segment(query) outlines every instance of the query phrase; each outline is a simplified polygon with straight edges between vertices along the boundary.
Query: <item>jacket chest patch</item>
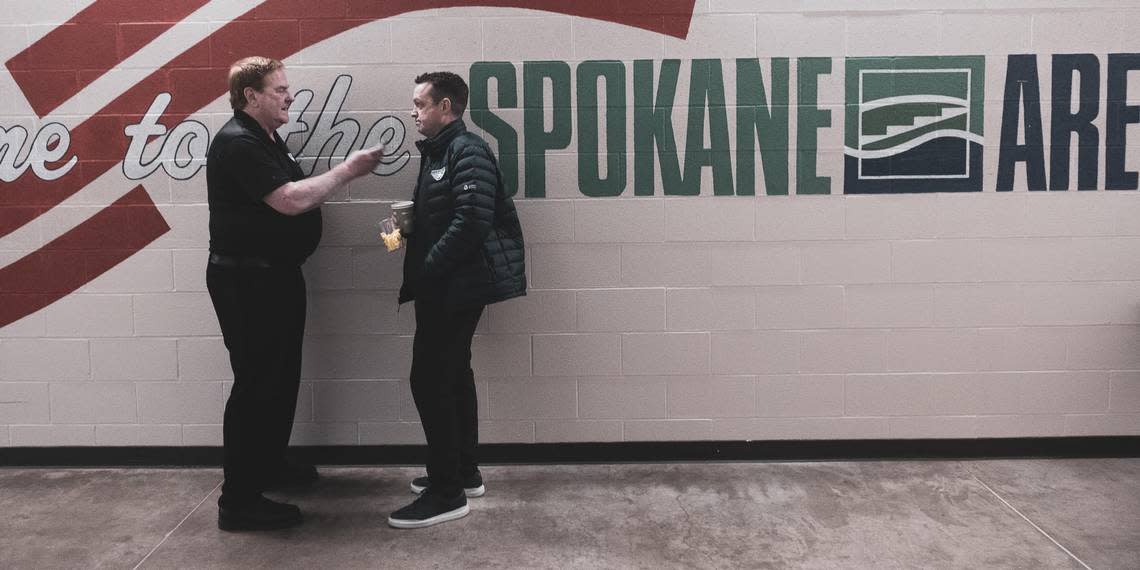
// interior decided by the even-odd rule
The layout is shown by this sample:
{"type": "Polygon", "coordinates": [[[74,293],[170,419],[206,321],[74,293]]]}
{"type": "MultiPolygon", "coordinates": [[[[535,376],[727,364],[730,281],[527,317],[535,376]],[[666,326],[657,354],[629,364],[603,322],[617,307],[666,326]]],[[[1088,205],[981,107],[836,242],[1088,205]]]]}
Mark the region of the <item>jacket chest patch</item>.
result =
{"type": "Polygon", "coordinates": [[[446,172],[446,167],[430,171],[431,177],[436,181],[440,181],[443,177],[446,172]]]}

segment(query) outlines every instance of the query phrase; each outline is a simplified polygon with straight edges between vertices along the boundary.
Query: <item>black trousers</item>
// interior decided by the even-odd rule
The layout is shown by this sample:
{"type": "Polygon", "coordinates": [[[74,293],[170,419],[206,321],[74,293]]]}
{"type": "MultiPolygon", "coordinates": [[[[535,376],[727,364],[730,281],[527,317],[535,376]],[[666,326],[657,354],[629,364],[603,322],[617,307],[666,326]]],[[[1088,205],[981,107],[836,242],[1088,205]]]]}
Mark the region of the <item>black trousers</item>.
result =
{"type": "Polygon", "coordinates": [[[477,399],[471,360],[471,344],[483,307],[456,312],[448,311],[440,300],[416,300],[416,322],[410,383],[413,396],[427,440],[429,455],[426,466],[432,492],[452,496],[462,492],[462,478],[473,473],[478,467],[476,456],[478,437],[477,399]]]}
{"type": "Polygon", "coordinates": [[[207,285],[221,328],[234,375],[234,384],[225,407],[223,433],[224,443],[223,458],[224,478],[222,500],[237,502],[251,499],[262,492],[270,474],[283,467],[293,424],[301,373],[301,354],[306,312],[305,282],[299,267],[269,268],[231,268],[208,264],[207,285]]]}

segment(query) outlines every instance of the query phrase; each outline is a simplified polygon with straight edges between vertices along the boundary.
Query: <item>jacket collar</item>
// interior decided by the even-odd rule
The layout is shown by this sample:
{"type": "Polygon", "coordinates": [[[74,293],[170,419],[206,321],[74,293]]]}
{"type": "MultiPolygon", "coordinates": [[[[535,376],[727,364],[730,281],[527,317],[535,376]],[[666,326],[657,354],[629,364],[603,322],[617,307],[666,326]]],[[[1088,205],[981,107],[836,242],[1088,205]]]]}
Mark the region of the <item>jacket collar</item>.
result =
{"type": "Polygon", "coordinates": [[[432,153],[446,147],[453,139],[467,130],[464,121],[460,118],[447,125],[438,133],[433,137],[414,142],[422,155],[432,153]]]}

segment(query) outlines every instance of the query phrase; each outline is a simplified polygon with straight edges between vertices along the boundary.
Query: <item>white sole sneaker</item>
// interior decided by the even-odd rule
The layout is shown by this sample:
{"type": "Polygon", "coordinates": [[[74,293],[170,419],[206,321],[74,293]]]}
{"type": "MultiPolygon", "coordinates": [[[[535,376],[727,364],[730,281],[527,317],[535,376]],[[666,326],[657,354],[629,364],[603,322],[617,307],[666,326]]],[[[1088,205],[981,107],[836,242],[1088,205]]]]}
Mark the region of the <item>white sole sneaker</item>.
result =
{"type": "MultiPolygon", "coordinates": [[[[475,498],[483,496],[486,492],[485,485],[480,485],[479,487],[473,488],[465,488],[464,492],[467,498],[475,498]]],[[[428,487],[416,485],[413,481],[410,486],[412,493],[418,495],[423,493],[428,487]]]]}
{"type": "Polygon", "coordinates": [[[418,520],[396,519],[389,516],[388,523],[390,527],[401,529],[414,529],[423,528],[465,517],[469,514],[470,510],[469,506],[465,504],[461,507],[435,516],[424,520],[418,520]]]}

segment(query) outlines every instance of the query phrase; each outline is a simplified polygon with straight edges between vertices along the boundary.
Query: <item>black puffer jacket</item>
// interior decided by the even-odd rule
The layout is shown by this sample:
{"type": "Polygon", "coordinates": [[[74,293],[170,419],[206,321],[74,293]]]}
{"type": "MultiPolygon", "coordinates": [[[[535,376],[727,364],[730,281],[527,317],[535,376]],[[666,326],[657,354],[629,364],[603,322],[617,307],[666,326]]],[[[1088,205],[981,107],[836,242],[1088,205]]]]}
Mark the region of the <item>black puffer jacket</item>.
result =
{"type": "Polygon", "coordinates": [[[496,160],[485,140],[467,130],[463,120],[456,120],[445,127],[435,137],[416,143],[421,153],[420,171],[414,195],[415,209],[414,229],[408,240],[403,272],[404,280],[399,297],[400,304],[416,299],[434,298],[442,300],[453,310],[489,304],[524,295],[526,291],[523,234],[513,201],[505,192],[496,160]]]}

